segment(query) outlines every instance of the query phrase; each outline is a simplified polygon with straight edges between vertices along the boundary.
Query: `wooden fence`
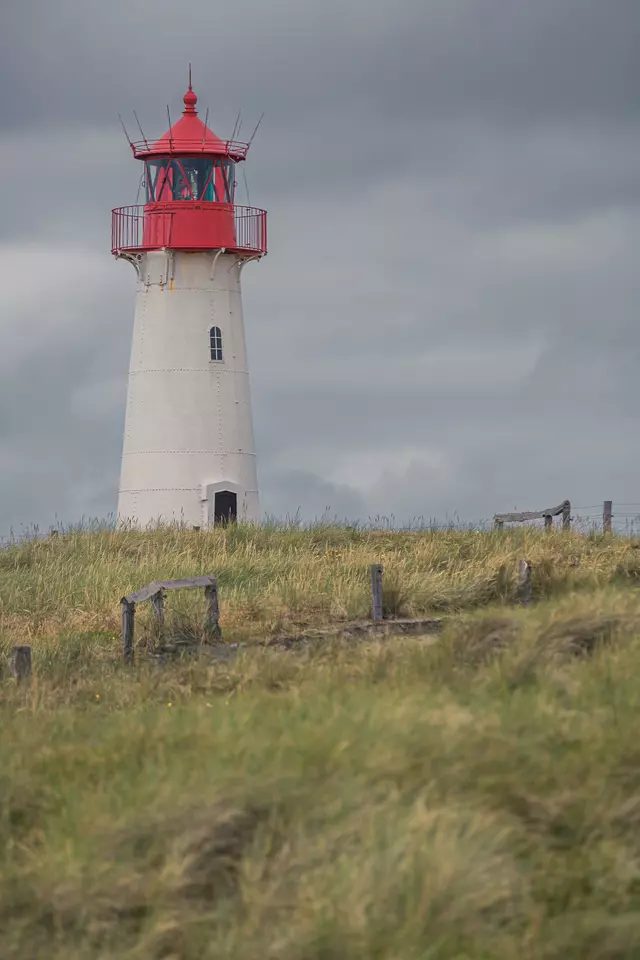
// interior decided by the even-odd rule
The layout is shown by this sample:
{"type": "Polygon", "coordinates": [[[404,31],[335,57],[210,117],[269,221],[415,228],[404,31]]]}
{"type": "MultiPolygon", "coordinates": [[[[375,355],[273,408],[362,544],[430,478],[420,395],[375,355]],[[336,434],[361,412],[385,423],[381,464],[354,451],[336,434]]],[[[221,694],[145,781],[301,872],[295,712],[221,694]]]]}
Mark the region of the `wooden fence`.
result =
{"type": "MultiPolygon", "coordinates": [[[[494,525],[496,529],[502,529],[505,523],[519,523],[537,520],[544,520],[545,529],[552,529],[554,517],[562,517],[562,530],[570,530],[572,523],[571,503],[568,499],[557,506],[538,511],[528,511],[512,513],[498,514],[494,516],[494,525]]],[[[613,522],[613,502],[608,500],[603,502],[602,513],[602,528],[604,533],[611,533],[613,522]]]]}
{"type": "MultiPolygon", "coordinates": [[[[212,575],[190,579],[171,581],[156,581],[121,600],[122,614],[122,642],[125,664],[134,665],[134,624],[136,604],[151,600],[156,621],[160,626],[164,621],[164,591],[185,588],[204,588],[209,601],[206,625],[216,638],[222,637],[219,621],[219,601],[216,577],[212,575]]],[[[442,619],[406,618],[389,617],[385,610],[383,584],[383,565],[374,563],[370,568],[371,588],[371,619],[363,622],[351,622],[342,626],[342,632],[346,634],[356,633],[360,636],[398,633],[402,635],[440,632],[443,624],[442,619]]],[[[517,596],[520,603],[530,603],[532,598],[532,564],[527,560],[520,560],[519,565],[517,596]]],[[[287,637],[269,641],[268,646],[279,645],[289,647],[305,637],[287,637]]],[[[336,627],[313,632],[315,637],[334,636],[336,627]]]]}
{"type": "Polygon", "coordinates": [[[528,511],[517,513],[497,514],[494,518],[494,524],[496,528],[502,529],[505,523],[516,523],[544,519],[545,528],[550,529],[553,524],[553,518],[557,516],[562,516],[562,529],[569,530],[571,526],[571,505],[569,500],[565,500],[560,505],[540,511],[528,511]]]}
{"type": "MultiPolygon", "coordinates": [[[[170,581],[155,581],[140,590],[121,599],[122,621],[122,639],[124,662],[132,666],[134,662],[134,630],[136,605],[150,600],[153,607],[155,623],[160,627],[164,622],[164,597],[167,590],[203,588],[208,602],[205,626],[208,633],[216,639],[221,639],[219,600],[217,580],[213,574],[200,577],[170,581]]],[[[390,619],[385,616],[383,590],[383,566],[375,563],[370,569],[371,579],[371,621],[355,625],[350,623],[346,628],[351,631],[356,625],[360,633],[378,633],[380,628],[394,628],[400,633],[404,634],[421,631],[432,632],[440,627],[440,621],[420,619],[390,619]]]]}
{"type": "Polygon", "coordinates": [[[207,613],[205,626],[209,633],[216,638],[220,638],[218,587],[216,577],[211,574],[199,577],[169,581],[155,581],[136,592],[121,599],[123,649],[125,662],[132,664],[134,660],[134,630],[136,605],[151,600],[156,622],[160,627],[164,622],[164,606],[165,592],[169,590],[203,588],[207,602],[207,613]]]}
{"type": "MultiPolygon", "coordinates": [[[[217,639],[221,638],[217,581],[214,575],[171,581],[155,581],[134,593],[122,598],[122,641],[124,661],[129,667],[134,665],[134,630],[136,604],[152,601],[155,622],[160,627],[164,622],[164,599],[166,590],[203,588],[208,601],[205,628],[217,639]]],[[[361,639],[378,635],[429,635],[439,633],[444,625],[443,619],[408,619],[389,617],[384,609],[383,568],[381,564],[375,564],[370,567],[371,581],[371,621],[351,622],[338,628],[313,632],[313,639],[329,639],[339,633],[361,639]]],[[[9,661],[10,673],[17,683],[29,680],[32,670],[31,646],[14,646],[9,661]]],[[[532,566],[529,560],[519,560],[517,599],[519,603],[528,604],[532,601],[532,566]]],[[[287,649],[310,637],[304,636],[276,638],[267,641],[267,646],[277,646],[287,649]]]]}

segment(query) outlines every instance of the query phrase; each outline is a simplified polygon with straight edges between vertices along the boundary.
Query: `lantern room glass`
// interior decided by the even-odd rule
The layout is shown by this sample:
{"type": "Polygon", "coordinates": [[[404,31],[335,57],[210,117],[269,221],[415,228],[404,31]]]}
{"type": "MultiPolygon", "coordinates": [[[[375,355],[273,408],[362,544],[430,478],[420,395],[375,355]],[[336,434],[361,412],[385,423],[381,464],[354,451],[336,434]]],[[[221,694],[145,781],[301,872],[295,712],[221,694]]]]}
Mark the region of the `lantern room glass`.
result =
{"type": "Polygon", "coordinates": [[[146,203],[152,202],[194,200],[209,202],[233,203],[235,188],[235,163],[226,158],[187,157],[179,159],[164,158],[145,162],[146,203]]]}

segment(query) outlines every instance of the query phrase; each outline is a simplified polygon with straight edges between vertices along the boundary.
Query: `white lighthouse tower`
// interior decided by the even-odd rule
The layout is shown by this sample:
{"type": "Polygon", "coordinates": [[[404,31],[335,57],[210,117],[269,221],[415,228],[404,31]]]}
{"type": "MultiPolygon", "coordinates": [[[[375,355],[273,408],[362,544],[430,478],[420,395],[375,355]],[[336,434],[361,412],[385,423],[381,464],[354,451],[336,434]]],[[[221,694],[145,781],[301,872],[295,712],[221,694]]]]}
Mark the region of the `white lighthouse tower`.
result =
{"type": "Polygon", "coordinates": [[[234,205],[236,168],[247,156],[248,144],[219,139],[197,115],[197,99],[190,82],[181,118],[158,140],[131,143],[134,157],[143,162],[146,204],[117,208],[112,215],[112,253],[134,264],[138,277],[117,517],[142,527],[160,521],[203,527],[233,519],[257,521],[260,516],[248,369],[241,296],[241,275],[245,264],[266,254],[266,213],[262,210],[234,205]]]}

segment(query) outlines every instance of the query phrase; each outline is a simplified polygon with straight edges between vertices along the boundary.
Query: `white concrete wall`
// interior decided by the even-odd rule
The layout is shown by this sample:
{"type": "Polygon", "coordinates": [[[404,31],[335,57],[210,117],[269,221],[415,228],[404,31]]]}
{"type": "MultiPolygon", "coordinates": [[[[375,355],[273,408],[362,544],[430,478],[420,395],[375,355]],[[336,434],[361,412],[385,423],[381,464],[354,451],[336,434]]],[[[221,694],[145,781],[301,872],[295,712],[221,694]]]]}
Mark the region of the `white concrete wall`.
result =
{"type": "Polygon", "coordinates": [[[207,488],[237,491],[239,520],[259,520],[259,503],[248,369],[241,298],[240,263],[235,256],[223,253],[156,252],[145,253],[140,263],[130,366],[118,510],[118,517],[142,526],[159,521],[181,521],[189,525],[207,526],[212,511],[207,501],[207,488]],[[209,331],[214,324],[222,330],[223,362],[210,361],[209,331]]]}

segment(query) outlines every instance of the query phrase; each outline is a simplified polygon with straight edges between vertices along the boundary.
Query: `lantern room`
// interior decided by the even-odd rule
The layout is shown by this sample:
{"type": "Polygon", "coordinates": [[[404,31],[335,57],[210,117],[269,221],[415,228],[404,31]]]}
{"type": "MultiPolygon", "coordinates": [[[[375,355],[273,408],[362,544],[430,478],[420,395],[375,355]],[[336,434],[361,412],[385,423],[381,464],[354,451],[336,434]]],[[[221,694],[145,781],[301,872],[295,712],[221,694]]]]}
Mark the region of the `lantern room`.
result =
{"type": "Polygon", "coordinates": [[[235,189],[235,162],[224,158],[184,157],[180,159],[165,157],[160,159],[146,161],[144,179],[146,190],[146,203],[151,203],[171,201],[195,201],[218,202],[233,204],[235,189]]]}
{"type": "Polygon", "coordinates": [[[197,97],[190,84],[184,99],[183,115],[159,140],[130,142],[134,157],[144,163],[143,179],[146,204],[117,208],[112,215],[112,251],[117,255],[160,249],[195,251],[224,249],[242,256],[259,256],[266,253],[266,211],[235,204],[237,165],[245,160],[250,145],[237,141],[223,141],[199,118],[196,107],[197,97]]]}

